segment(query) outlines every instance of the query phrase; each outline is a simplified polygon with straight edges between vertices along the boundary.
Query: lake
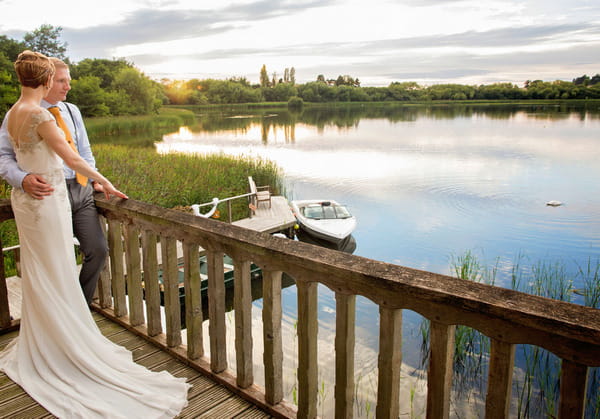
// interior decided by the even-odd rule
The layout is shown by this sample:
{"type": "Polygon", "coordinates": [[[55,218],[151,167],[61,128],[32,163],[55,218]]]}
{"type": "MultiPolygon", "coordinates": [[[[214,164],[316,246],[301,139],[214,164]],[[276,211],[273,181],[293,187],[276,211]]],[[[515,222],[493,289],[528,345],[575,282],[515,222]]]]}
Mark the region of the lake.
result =
{"type": "MultiPolygon", "coordinates": [[[[357,255],[414,268],[453,275],[453,266],[467,254],[475,257],[486,273],[494,272],[495,285],[510,287],[515,265],[522,269],[524,286],[532,282],[525,274],[549,268],[566,274],[578,291],[585,286],[585,266],[598,266],[600,258],[600,113],[597,105],[543,105],[360,106],[325,108],[306,107],[302,112],[291,113],[286,110],[234,110],[206,111],[198,115],[198,124],[166,135],[156,145],[158,152],[214,153],[254,156],[275,161],[283,170],[287,199],[332,199],[347,205],[359,222],[354,234],[357,255]],[[545,205],[550,200],[561,201],[561,206],[545,205]]],[[[377,372],[378,306],[359,296],[356,309],[357,317],[356,345],[357,417],[373,417],[377,372]]],[[[425,391],[421,367],[421,317],[405,310],[403,328],[403,416],[423,415],[425,391]]],[[[333,338],[335,331],[335,298],[327,288],[319,287],[319,300],[320,406],[319,414],[331,418],[333,401],[333,338]]],[[[295,286],[284,288],[285,342],[294,342],[296,313],[295,286]]],[[[479,414],[481,406],[480,388],[475,387],[452,402],[454,414],[479,414]]],[[[289,358],[284,365],[289,375],[285,398],[294,399],[295,367],[289,358]]],[[[570,300],[583,305],[585,297],[568,291],[570,300]]],[[[254,335],[256,348],[260,348],[262,338],[259,324],[254,335]]],[[[261,302],[256,300],[256,318],[259,322],[261,302]]],[[[261,361],[262,350],[255,348],[257,364],[261,361]]],[[[262,382],[261,370],[255,372],[256,381],[262,382]]],[[[297,347],[283,349],[293,354],[297,347]]],[[[230,366],[235,368],[232,355],[230,366]]],[[[475,375],[485,376],[480,370],[475,375]]]]}

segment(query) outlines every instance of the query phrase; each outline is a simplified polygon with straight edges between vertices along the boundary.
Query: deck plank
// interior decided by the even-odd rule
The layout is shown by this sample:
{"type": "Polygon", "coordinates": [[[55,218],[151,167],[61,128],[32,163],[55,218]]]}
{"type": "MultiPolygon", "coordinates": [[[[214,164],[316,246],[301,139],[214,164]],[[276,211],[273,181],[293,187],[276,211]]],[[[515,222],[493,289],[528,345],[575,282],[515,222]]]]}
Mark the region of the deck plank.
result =
{"type": "MultiPolygon", "coordinates": [[[[112,341],[125,347],[131,351],[134,361],[155,371],[166,370],[178,377],[186,377],[191,385],[188,395],[188,405],[178,418],[214,417],[267,418],[271,416],[233,393],[222,385],[214,382],[194,369],[174,358],[142,338],[114,323],[97,313],[92,314],[101,332],[112,341]]],[[[0,373],[0,419],[56,419],[49,412],[35,401],[16,384],[9,379],[4,373],[0,373]]],[[[0,335],[0,350],[4,349],[18,334],[18,331],[0,335]]]]}
{"type": "Polygon", "coordinates": [[[271,208],[266,204],[262,202],[259,204],[255,214],[251,218],[247,218],[233,222],[232,224],[252,230],[271,233],[287,230],[295,225],[296,219],[291,210],[288,202],[286,198],[282,196],[273,196],[271,208]]]}

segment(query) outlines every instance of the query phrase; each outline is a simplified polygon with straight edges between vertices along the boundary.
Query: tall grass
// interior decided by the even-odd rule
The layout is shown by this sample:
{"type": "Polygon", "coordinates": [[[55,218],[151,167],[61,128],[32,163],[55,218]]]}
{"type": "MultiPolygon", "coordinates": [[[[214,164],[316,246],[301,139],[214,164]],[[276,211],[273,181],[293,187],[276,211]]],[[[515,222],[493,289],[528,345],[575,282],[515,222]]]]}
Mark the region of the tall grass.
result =
{"type": "MultiPolygon", "coordinates": [[[[129,147],[101,144],[94,147],[97,165],[108,178],[131,198],[169,208],[187,206],[192,204],[210,202],[213,197],[224,198],[248,193],[248,176],[253,176],[257,184],[270,186],[275,194],[282,193],[282,177],[279,167],[270,161],[246,157],[233,157],[222,154],[201,155],[175,154],[158,155],[153,149],[129,147]]],[[[234,219],[246,216],[248,209],[248,202],[243,199],[233,201],[234,219]]],[[[222,213],[227,208],[219,208],[222,213]]]]}

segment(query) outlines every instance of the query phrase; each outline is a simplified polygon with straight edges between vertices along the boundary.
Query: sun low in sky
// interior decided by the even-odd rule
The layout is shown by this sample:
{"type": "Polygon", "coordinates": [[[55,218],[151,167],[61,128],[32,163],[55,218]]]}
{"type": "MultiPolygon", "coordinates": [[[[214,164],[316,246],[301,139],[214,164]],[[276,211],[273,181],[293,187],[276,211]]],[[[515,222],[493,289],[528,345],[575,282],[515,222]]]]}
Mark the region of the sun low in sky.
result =
{"type": "Polygon", "coordinates": [[[295,67],[297,83],[313,81],[321,74],[328,78],[349,75],[360,80],[362,86],[385,86],[394,81],[415,81],[421,84],[454,83],[475,85],[509,81],[521,86],[527,80],[571,80],[584,74],[592,75],[600,73],[600,2],[596,0],[369,0],[302,0],[286,1],[264,0],[105,0],[101,2],[63,0],[60,5],[47,1],[0,0],[0,34],[16,39],[44,24],[63,27],[62,39],[68,43],[67,55],[75,62],[85,58],[125,58],[155,79],[217,78],[244,77],[256,84],[262,66],[281,77],[285,68],[295,67]]]}

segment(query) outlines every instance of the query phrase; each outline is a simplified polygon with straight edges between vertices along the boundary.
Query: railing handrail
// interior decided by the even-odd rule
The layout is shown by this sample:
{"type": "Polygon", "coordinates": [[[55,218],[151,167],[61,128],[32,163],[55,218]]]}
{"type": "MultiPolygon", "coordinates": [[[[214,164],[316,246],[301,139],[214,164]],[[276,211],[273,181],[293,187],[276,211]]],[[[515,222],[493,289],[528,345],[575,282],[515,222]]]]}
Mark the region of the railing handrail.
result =
{"type": "MultiPolygon", "coordinates": [[[[218,204],[225,202],[232,201],[238,199],[256,195],[255,193],[247,193],[245,194],[239,195],[231,197],[223,198],[224,199],[219,198],[215,198],[218,199],[218,204]]],[[[196,204],[200,207],[215,205],[213,201],[209,202],[200,204],[196,204]]]]}

